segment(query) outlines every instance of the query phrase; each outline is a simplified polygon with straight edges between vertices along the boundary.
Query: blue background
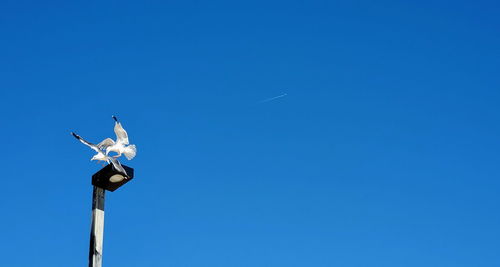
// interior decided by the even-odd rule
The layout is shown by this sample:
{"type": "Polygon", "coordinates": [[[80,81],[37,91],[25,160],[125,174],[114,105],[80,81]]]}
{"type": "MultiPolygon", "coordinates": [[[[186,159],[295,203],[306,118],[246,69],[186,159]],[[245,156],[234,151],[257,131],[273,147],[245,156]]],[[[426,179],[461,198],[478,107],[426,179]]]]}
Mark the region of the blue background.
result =
{"type": "Polygon", "coordinates": [[[107,194],[104,247],[104,266],[250,266],[384,266],[483,266],[500,266],[500,180],[499,65],[500,61],[499,6],[498,1],[322,1],[251,1],[247,2],[157,1],[36,1],[6,1],[0,4],[0,89],[1,191],[2,266],[87,266],[91,203],[90,176],[101,167],[88,159],[94,154],[68,134],[73,131],[94,142],[114,136],[111,115],[118,115],[138,151],[137,158],[122,163],[136,168],[136,178],[120,190],[107,194]],[[284,93],[289,95],[264,103],[258,102],[284,93]]]}

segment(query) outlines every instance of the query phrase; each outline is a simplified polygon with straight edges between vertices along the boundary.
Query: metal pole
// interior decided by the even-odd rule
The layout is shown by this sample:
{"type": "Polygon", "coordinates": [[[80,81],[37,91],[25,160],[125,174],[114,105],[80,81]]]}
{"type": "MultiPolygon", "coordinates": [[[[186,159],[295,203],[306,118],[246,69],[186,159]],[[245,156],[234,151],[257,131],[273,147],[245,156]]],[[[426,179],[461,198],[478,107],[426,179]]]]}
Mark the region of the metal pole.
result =
{"type": "Polygon", "coordinates": [[[105,190],[99,187],[93,186],[92,210],[92,214],[91,231],[90,238],[89,261],[89,267],[101,267],[102,265],[103,234],[104,228],[104,210],[105,194],[105,190]]]}

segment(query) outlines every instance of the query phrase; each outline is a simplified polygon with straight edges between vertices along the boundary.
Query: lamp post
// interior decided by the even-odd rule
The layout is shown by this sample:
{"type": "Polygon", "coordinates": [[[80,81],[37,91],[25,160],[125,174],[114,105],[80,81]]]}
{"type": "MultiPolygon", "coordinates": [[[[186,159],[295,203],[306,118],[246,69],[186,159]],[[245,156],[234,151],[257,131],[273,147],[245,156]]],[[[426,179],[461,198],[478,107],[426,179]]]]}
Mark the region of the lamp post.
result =
{"type": "Polygon", "coordinates": [[[104,223],[104,214],[105,190],[113,192],[134,178],[134,169],[123,165],[122,166],[126,173],[121,172],[115,169],[111,163],[100,170],[92,176],[93,193],[92,202],[92,215],[90,239],[89,258],[89,267],[102,267],[102,258],[104,223]]]}

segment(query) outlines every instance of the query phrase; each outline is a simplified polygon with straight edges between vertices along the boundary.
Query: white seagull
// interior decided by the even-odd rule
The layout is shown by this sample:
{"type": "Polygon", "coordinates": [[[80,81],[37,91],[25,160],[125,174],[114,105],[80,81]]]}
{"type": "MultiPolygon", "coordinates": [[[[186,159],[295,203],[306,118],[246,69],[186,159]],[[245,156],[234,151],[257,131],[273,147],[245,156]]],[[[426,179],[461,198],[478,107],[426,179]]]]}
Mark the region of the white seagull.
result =
{"type": "Polygon", "coordinates": [[[121,124],[115,116],[111,116],[115,121],[114,131],[116,135],[116,141],[114,141],[112,145],[108,146],[106,149],[106,155],[107,155],[112,151],[118,153],[118,155],[114,156],[115,158],[119,157],[123,154],[125,155],[128,160],[130,160],[134,158],[136,154],[136,146],[134,145],[129,145],[129,142],[127,133],[123,128],[121,124]]]}
{"type": "Polygon", "coordinates": [[[91,160],[97,160],[98,162],[103,161],[107,162],[108,164],[111,163],[114,169],[119,172],[125,175],[126,179],[128,177],[127,173],[118,160],[112,157],[107,156],[103,150],[101,149],[105,149],[110,146],[114,144],[114,142],[111,138],[107,138],[98,144],[97,145],[89,142],[85,140],[81,137],[73,132],[71,132],[72,135],[79,140],[79,141],[92,149],[98,153],[92,157],[91,160]]]}

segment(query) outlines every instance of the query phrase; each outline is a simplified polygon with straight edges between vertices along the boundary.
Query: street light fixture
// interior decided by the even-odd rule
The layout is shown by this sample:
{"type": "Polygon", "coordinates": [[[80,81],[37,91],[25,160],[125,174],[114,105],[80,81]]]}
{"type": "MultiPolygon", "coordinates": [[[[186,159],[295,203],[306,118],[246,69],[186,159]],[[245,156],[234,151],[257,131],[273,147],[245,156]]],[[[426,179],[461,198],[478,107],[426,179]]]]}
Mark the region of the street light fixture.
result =
{"type": "Polygon", "coordinates": [[[125,165],[121,165],[126,172],[126,173],[121,172],[115,169],[111,163],[97,172],[92,176],[92,185],[93,185],[112,192],[114,191],[128,182],[133,179],[134,175],[134,169],[125,165]]]}

